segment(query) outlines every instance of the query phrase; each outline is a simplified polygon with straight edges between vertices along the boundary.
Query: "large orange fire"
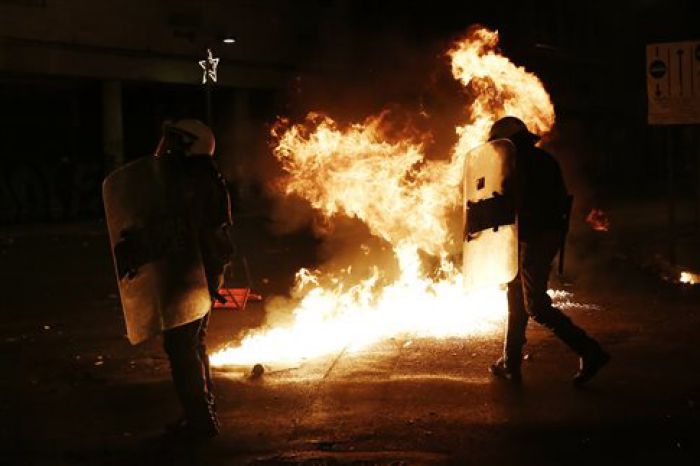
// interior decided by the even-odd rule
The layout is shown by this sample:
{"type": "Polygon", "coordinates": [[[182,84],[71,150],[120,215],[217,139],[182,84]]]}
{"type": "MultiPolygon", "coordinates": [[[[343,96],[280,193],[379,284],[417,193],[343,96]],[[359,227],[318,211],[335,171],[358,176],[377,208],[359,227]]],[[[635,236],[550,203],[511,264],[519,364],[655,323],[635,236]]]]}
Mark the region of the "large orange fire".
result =
{"type": "Polygon", "coordinates": [[[378,341],[398,335],[425,337],[472,336],[488,334],[501,329],[506,308],[505,293],[498,288],[465,294],[461,273],[449,258],[461,240],[459,230],[451,227],[450,218],[460,211],[461,182],[465,156],[469,150],[485,141],[489,128],[496,119],[506,115],[518,116],[534,131],[541,134],[548,132],[554,123],[554,107],[540,80],[499,53],[497,32],[480,28],[472,31],[449,50],[453,76],[465,86],[473,99],[468,107],[468,121],[456,128],[458,139],[448,160],[428,160],[419,138],[396,139],[388,136],[385,130],[385,114],[369,117],[364,122],[342,127],[326,114],[311,114],[301,123],[279,122],[273,133],[276,143],[274,154],[288,174],[279,182],[284,194],[304,198],[327,223],[342,216],[362,221],[374,236],[382,239],[392,249],[399,272],[397,277],[389,277],[378,263],[371,268],[369,275],[358,283],[347,280],[348,270],[339,273],[299,270],[297,284],[289,301],[291,320],[283,325],[273,323],[244,337],[240,344],[220,350],[211,357],[213,366],[244,365],[260,362],[296,362],[333,352],[358,350],[378,341]],[[429,268],[423,261],[428,256],[438,265],[429,268]]]}

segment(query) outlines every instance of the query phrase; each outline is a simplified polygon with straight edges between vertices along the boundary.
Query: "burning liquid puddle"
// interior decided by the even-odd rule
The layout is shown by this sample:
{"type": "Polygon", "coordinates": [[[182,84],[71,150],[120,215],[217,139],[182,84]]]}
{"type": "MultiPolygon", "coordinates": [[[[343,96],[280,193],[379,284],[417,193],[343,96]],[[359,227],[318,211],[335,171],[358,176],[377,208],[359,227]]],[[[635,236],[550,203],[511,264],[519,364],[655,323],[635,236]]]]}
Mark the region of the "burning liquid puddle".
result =
{"type": "MultiPolygon", "coordinates": [[[[467,338],[482,337],[494,337],[502,333],[507,310],[506,293],[499,288],[466,294],[463,289],[461,275],[453,270],[449,278],[434,281],[411,274],[404,264],[401,279],[374,292],[378,274],[347,291],[339,287],[333,290],[320,287],[313,275],[301,274],[299,288],[303,295],[293,312],[294,321],[290,325],[271,328],[247,335],[237,347],[224,348],[211,356],[211,363],[213,367],[236,366],[249,366],[257,363],[298,364],[315,357],[342,352],[346,354],[356,352],[387,339],[399,337],[443,339],[453,337],[467,338]]],[[[573,302],[571,292],[549,290],[555,304],[565,309],[590,309],[595,307],[573,302]]]]}
{"type": "MultiPolygon", "coordinates": [[[[381,307],[350,310],[342,318],[327,320],[304,319],[289,327],[278,327],[247,336],[239,346],[224,349],[212,355],[211,364],[215,367],[238,366],[251,366],[257,363],[299,364],[316,357],[343,351],[347,354],[362,350],[373,344],[396,337],[426,337],[439,339],[452,337],[471,338],[499,338],[503,332],[507,307],[504,291],[496,289],[468,296],[456,290],[460,287],[454,286],[455,292],[441,295],[414,293],[401,298],[404,308],[393,308],[390,295],[382,304],[388,306],[389,312],[383,312],[381,307]],[[393,329],[390,333],[386,331],[387,324],[393,329]],[[476,304],[481,311],[472,312],[476,304]]],[[[600,306],[572,301],[573,294],[567,291],[549,290],[555,306],[565,310],[600,310],[600,306]]],[[[328,297],[314,294],[305,305],[327,301],[328,297]]],[[[444,287],[451,287],[443,282],[444,287]]]]}

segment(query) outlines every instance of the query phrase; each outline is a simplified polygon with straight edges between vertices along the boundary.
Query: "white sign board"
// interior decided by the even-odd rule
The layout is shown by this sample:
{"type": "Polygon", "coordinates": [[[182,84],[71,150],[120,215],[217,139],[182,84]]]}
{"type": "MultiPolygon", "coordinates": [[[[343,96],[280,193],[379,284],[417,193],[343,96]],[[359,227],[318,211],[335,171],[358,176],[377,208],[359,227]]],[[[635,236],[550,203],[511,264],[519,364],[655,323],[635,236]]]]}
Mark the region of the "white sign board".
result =
{"type": "Polygon", "coordinates": [[[647,45],[646,54],[647,91],[648,101],[648,123],[654,125],[683,124],[700,124],[700,41],[688,41],[686,42],[662,43],[647,45]]]}

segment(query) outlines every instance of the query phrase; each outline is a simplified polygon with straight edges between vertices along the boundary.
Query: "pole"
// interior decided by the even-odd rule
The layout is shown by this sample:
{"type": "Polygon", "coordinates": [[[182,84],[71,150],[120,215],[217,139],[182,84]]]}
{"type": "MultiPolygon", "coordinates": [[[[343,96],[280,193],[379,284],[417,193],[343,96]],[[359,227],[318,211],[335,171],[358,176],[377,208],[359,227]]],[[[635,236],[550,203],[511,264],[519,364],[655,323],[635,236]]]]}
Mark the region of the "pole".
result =
{"type": "Polygon", "coordinates": [[[676,266],[676,226],[675,191],[674,162],[674,143],[673,139],[674,135],[674,129],[672,125],[668,125],[666,133],[667,169],[667,186],[668,204],[667,208],[668,220],[668,235],[669,245],[668,258],[669,262],[672,266],[676,266]]]}
{"type": "Polygon", "coordinates": [[[212,83],[209,81],[204,84],[205,104],[205,111],[206,123],[210,128],[213,126],[212,107],[212,97],[213,87],[212,83]]]}
{"type": "Polygon", "coordinates": [[[693,141],[692,148],[695,153],[696,157],[696,205],[695,214],[696,230],[699,235],[700,233],[700,125],[695,125],[692,127],[693,141]]]}

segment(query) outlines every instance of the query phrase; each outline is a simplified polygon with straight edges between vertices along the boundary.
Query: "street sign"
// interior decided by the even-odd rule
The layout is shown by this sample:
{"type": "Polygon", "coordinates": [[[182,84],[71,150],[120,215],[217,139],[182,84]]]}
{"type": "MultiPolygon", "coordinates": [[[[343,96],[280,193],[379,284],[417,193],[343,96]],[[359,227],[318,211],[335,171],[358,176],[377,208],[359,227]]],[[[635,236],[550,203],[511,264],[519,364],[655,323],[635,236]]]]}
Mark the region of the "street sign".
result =
{"type": "Polygon", "coordinates": [[[647,93],[648,99],[648,123],[652,125],[691,124],[700,124],[700,41],[679,42],[651,44],[647,45],[646,54],[647,93]]]}

